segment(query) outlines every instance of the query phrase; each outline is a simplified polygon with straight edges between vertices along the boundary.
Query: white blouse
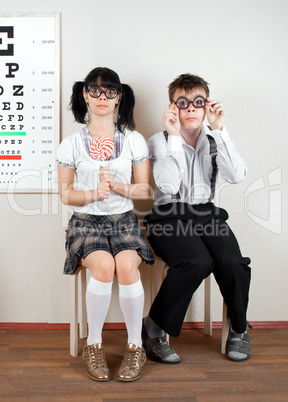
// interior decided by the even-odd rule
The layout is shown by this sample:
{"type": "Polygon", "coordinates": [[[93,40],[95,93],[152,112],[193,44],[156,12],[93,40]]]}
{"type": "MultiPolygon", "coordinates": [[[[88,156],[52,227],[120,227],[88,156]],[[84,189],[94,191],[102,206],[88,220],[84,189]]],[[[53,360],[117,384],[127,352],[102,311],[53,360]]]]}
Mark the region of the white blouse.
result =
{"type": "MultiPolygon", "coordinates": [[[[99,161],[92,158],[85,148],[83,140],[82,129],[64,139],[59,146],[57,152],[57,162],[66,167],[75,169],[76,175],[74,185],[74,190],[87,191],[96,189],[99,181],[100,171],[100,166],[109,168],[114,174],[114,180],[121,183],[130,184],[132,175],[132,165],[140,163],[149,158],[149,152],[147,144],[143,136],[138,132],[124,129],[124,139],[121,153],[117,158],[113,159],[99,161]]],[[[95,202],[81,206],[73,207],[74,211],[84,213],[96,215],[107,215],[123,213],[133,209],[133,200],[121,196],[115,193],[111,190],[109,198],[105,200],[95,202]]]]}

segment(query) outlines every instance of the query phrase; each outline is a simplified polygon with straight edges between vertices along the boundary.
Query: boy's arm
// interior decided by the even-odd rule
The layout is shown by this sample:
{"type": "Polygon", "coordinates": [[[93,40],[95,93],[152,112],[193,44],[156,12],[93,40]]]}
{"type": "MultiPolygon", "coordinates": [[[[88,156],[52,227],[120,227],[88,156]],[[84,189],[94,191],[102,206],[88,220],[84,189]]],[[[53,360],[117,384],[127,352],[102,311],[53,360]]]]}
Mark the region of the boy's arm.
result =
{"type": "Polygon", "coordinates": [[[242,181],[246,178],[247,168],[246,163],[239,154],[224,125],[224,121],[226,116],[226,112],[222,103],[216,100],[211,100],[209,98],[205,108],[207,118],[212,130],[209,134],[213,136],[217,145],[217,155],[216,160],[219,171],[223,179],[231,183],[237,183],[242,181]]]}
{"type": "Polygon", "coordinates": [[[235,146],[230,136],[225,127],[223,127],[221,131],[219,130],[214,130],[209,133],[215,138],[217,146],[217,155],[216,160],[218,169],[223,179],[230,183],[238,183],[242,181],[246,178],[247,170],[247,166],[245,160],[242,159],[235,146]]]}
{"type": "Polygon", "coordinates": [[[161,192],[168,194],[175,195],[179,190],[185,165],[185,158],[182,146],[182,139],[178,136],[170,136],[169,134],[167,142],[164,135],[163,132],[156,134],[148,140],[149,151],[152,156],[151,160],[153,168],[153,174],[155,183],[161,192]]]}

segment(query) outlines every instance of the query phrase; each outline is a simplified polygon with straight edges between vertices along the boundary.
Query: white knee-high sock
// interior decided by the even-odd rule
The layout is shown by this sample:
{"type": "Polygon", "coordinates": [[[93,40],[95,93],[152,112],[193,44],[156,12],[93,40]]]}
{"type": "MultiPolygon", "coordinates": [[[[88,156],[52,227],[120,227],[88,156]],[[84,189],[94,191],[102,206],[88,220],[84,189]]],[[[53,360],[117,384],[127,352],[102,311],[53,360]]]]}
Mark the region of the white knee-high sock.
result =
{"type": "Polygon", "coordinates": [[[106,283],[98,281],[92,277],[91,277],[88,284],[86,292],[86,304],[87,308],[88,328],[89,328],[87,341],[87,345],[93,345],[91,344],[102,342],[102,331],[103,327],[107,314],[110,305],[111,297],[111,291],[113,282],[106,283]]]}
{"type": "Polygon", "coordinates": [[[139,279],[136,283],[129,285],[123,285],[119,284],[119,302],[124,318],[128,334],[128,343],[132,343],[140,347],[142,346],[142,340],[141,336],[142,328],[142,320],[144,304],[144,292],[141,280],[139,279]]]}

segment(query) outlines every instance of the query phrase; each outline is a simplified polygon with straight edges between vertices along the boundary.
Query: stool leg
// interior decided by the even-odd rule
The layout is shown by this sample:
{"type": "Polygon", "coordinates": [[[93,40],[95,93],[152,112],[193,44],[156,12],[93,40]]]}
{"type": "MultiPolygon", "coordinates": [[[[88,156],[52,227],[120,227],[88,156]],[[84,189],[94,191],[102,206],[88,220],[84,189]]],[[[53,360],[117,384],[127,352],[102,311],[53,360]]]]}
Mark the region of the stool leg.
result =
{"type": "Polygon", "coordinates": [[[86,299],[86,269],[82,269],[80,273],[81,277],[80,296],[80,301],[81,305],[80,310],[80,315],[81,315],[79,320],[80,332],[80,338],[82,339],[87,337],[87,320],[86,299]]]}
{"type": "Polygon", "coordinates": [[[226,345],[229,332],[229,327],[230,321],[227,314],[227,307],[223,299],[223,308],[222,327],[222,332],[221,349],[221,353],[224,354],[226,353],[226,345]]]}
{"type": "Polygon", "coordinates": [[[211,305],[211,275],[205,279],[204,284],[204,334],[207,335],[212,336],[212,326],[211,305]]]}
{"type": "Polygon", "coordinates": [[[71,276],[71,301],[70,332],[70,355],[76,357],[78,356],[78,275],[77,273],[71,276]]]}

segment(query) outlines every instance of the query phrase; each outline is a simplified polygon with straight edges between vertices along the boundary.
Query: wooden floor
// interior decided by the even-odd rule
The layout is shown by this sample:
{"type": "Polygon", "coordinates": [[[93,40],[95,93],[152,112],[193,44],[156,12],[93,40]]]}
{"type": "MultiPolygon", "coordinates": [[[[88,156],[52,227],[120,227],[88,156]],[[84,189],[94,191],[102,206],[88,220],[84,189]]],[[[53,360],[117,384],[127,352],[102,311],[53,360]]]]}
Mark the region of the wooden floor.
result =
{"type": "MultiPolygon", "coordinates": [[[[141,379],[131,383],[123,383],[114,379],[121,361],[126,342],[126,331],[114,330],[104,331],[103,339],[107,362],[110,368],[112,378],[109,382],[101,383],[92,380],[86,375],[81,356],[74,358],[69,355],[69,330],[0,330],[0,401],[124,401],[208,401],[288,401],[288,329],[255,329],[250,331],[252,338],[252,357],[247,362],[233,363],[220,353],[221,330],[214,330],[212,337],[205,336],[201,330],[183,330],[179,338],[170,339],[170,343],[181,356],[182,362],[178,365],[164,365],[147,360],[141,379]]],[[[85,340],[79,340],[80,353],[85,340]]]]}

